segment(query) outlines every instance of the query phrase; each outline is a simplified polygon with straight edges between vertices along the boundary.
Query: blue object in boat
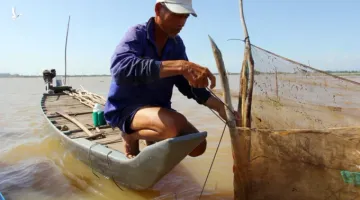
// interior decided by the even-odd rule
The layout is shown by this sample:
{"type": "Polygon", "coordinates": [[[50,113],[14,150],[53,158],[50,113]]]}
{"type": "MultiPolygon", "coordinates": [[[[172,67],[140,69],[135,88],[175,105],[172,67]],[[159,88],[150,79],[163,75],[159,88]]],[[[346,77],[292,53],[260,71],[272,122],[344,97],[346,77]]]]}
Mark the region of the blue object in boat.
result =
{"type": "Polygon", "coordinates": [[[1,191],[0,194],[0,200],[5,200],[4,196],[1,194],[1,191]]]}

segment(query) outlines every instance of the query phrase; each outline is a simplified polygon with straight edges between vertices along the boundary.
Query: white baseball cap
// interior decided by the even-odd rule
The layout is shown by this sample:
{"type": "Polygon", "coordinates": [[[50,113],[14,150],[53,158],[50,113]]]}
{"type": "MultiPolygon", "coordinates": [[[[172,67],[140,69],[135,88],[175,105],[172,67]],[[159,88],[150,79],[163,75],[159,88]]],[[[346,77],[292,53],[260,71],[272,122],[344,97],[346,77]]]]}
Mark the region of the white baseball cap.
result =
{"type": "Polygon", "coordinates": [[[169,10],[174,13],[181,14],[191,14],[195,17],[197,17],[197,15],[195,11],[192,6],[192,0],[156,0],[157,3],[164,3],[169,10]]]}

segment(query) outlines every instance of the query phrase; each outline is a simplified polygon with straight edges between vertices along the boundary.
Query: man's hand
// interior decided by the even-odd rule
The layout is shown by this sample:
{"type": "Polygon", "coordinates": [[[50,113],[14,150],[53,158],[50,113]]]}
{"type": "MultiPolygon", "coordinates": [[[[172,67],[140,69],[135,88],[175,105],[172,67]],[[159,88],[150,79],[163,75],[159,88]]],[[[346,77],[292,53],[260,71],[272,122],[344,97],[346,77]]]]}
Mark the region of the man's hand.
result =
{"type": "Polygon", "coordinates": [[[211,73],[209,69],[188,61],[184,60],[166,60],[168,61],[163,61],[161,62],[160,73],[160,78],[162,78],[177,75],[182,75],[188,80],[189,84],[193,87],[199,88],[203,88],[208,87],[209,83],[209,79],[210,81],[210,87],[211,89],[215,87],[216,85],[216,80],[215,76],[211,73]]]}
{"type": "Polygon", "coordinates": [[[211,83],[209,88],[213,89],[216,85],[216,80],[215,76],[211,73],[209,69],[196,64],[191,62],[185,61],[184,64],[182,72],[183,76],[188,80],[190,85],[197,88],[203,88],[208,87],[209,83],[209,79],[211,83]]]}
{"type": "MultiPolygon", "coordinates": [[[[220,117],[226,121],[227,121],[226,110],[225,106],[221,101],[216,98],[212,96],[207,100],[208,101],[204,104],[211,109],[215,110],[220,116],[220,117]]],[[[233,113],[236,121],[237,123],[240,119],[240,116],[238,112],[236,111],[234,111],[233,113]]]]}
{"type": "MultiPolygon", "coordinates": [[[[224,105],[220,107],[217,112],[218,112],[218,113],[222,118],[223,119],[226,121],[227,121],[226,109],[224,105]]],[[[238,112],[237,111],[233,111],[233,114],[236,122],[238,122],[240,120],[240,116],[238,112]]]]}

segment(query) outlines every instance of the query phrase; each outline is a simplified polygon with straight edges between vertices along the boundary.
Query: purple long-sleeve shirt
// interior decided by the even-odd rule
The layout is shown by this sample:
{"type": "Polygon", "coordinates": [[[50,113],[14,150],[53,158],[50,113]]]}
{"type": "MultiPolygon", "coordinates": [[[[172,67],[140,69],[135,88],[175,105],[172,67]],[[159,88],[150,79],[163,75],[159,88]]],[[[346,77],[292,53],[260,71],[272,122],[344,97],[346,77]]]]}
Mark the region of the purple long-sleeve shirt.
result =
{"type": "Polygon", "coordinates": [[[169,39],[165,46],[161,57],[158,56],[156,46],[154,40],[154,19],[150,18],[148,22],[131,27],[126,33],[116,48],[111,60],[111,71],[112,79],[104,112],[106,121],[113,126],[117,126],[122,116],[122,110],[129,106],[141,106],[150,105],[171,108],[171,99],[174,84],[178,88],[181,93],[189,98],[195,99],[200,104],[204,104],[211,94],[204,88],[192,88],[186,79],[181,75],[164,78],[159,78],[159,73],[161,61],[168,60],[188,60],[186,53],[184,44],[179,35],[173,39],[169,39]]]}

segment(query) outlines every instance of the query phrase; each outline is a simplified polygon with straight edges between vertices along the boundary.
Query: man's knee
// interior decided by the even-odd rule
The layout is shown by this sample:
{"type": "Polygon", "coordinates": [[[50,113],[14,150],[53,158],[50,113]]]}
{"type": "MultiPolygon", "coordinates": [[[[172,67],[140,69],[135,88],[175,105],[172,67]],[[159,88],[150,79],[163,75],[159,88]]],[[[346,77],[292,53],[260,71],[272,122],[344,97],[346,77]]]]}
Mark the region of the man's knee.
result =
{"type": "Polygon", "coordinates": [[[172,117],[168,119],[166,125],[165,123],[167,133],[165,134],[168,135],[170,137],[175,137],[181,134],[182,134],[184,128],[187,126],[188,122],[186,118],[186,117],[179,113],[175,113],[171,116],[172,117]]]}
{"type": "Polygon", "coordinates": [[[196,157],[201,155],[206,151],[207,145],[207,141],[205,140],[197,146],[189,155],[189,156],[194,157],[196,157]]]}

